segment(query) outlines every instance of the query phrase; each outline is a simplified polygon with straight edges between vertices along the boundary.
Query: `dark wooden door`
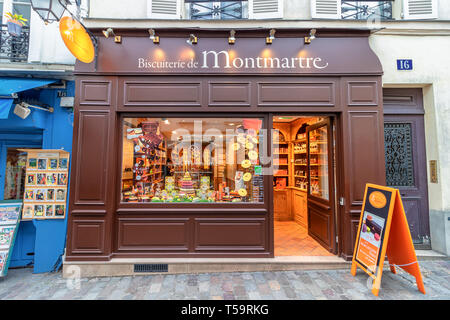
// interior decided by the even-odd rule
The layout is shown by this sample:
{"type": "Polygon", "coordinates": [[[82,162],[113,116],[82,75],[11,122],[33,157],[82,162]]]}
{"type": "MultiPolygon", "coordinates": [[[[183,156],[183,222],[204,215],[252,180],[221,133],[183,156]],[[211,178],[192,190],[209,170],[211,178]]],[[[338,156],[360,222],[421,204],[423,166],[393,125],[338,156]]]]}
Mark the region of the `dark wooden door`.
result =
{"type": "Polygon", "coordinates": [[[333,147],[332,121],[330,117],[326,120],[308,127],[307,132],[309,153],[308,151],[308,191],[307,195],[308,199],[308,234],[312,237],[328,250],[333,253],[336,253],[336,241],[334,211],[334,179],[332,158],[333,147]]]}
{"type": "Polygon", "coordinates": [[[412,237],[416,248],[430,248],[429,238],[430,234],[429,227],[428,199],[427,184],[426,157],[424,129],[424,119],[422,114],[411,114],[407,115],[403,114],[389,114],[384,117],[385,146],[386,172],[386,181],[387,185],[399,189],[401,194],[412,237]]]}

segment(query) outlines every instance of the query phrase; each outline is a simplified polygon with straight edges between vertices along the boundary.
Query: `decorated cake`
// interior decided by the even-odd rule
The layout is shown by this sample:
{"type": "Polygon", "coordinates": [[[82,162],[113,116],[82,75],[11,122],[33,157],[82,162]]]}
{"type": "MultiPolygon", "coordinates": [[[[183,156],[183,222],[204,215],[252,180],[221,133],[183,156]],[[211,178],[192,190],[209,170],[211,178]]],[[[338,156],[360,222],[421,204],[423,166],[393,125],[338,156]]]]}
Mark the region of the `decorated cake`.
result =
{"type": "Polygon", "coordinates": [[[185,193],[189,195],[195,195],[195,191],[194,189],[193,182],[189,173],[190,172],[186,172],[184,175],[183,179],[181,180],[180,191],[185,193]]]}

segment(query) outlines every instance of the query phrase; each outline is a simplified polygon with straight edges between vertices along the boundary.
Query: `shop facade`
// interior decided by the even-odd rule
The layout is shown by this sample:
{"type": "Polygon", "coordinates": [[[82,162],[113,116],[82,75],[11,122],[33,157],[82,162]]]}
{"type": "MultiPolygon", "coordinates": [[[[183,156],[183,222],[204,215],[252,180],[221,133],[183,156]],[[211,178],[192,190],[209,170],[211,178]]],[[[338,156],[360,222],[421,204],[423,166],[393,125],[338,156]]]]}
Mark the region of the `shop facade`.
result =
{"type": "MultiPolygon", "coordinates": [[[[179,257],[274,258],[274,206],[275,200],[273,159],[274,123],[285,116],[314,117],[327,123],[328,156],[327,179],[327,198],[317,200],[308,193],[307,216],[311,223],[308,231],[328,252],[351,260],[366,182],[385,185],[385,165],[381,63],[368,44],[369,30],[318,29],[316,37],[310,44],[303,43],[310,30],[300,29],[278,30],[276,39],[270,44],[266,43],[267,30],[241,30],[239,42],[228,44],[226,31],[196,31],[197,43],[187,43],[191,30],[175,29],[157,30],[161,41],[156,44],[149,40],[147,30],[120,30],[121,43],[99,36],[97,60],[90,64],[77,63],[75,68],[76,82],[74,132],[67,242],[65,260],[70,263],[93,261],[109,261],[113,258],[158,258],[179,257]],[[209,145],[225,147],[223,153],[205,152],[209,145]],[[201,152],[199,163],[195,161],[196,142],[201,152]],[[204,178],[194,176],[199,169],[204,178]]],[[[100,36],[101,30],[92,30],[100,36]]]]}

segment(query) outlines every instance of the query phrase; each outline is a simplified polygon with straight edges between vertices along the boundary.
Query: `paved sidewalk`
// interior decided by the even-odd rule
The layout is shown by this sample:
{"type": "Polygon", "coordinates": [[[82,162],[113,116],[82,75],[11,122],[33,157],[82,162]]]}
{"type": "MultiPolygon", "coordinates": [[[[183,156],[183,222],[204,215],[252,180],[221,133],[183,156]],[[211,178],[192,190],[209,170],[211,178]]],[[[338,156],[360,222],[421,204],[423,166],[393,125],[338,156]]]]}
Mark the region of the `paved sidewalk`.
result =
{"type": "Polygon", "coordinates": [[[413,277],[400,270],[396,276],[386,270],[383,275],[381,288],[379,297],[373,297],[368,286],[368,276],[359,269],[356,277],[351,276],[350,270],[255,272],[193,274],[115,277],[82,279],[78,281],[62,279],[61,272],[46,274],[32,274],[32,269],[10,269],[6,278],[0,280],[0,299],[63,299],[184,299],[223,299],[227,300],[232,299],[306,299],[310,300],[321,299],[388,299],[450,299],[450,260],[444,261],[421,261],[420,264],[427,293],[425,296],[418,291],[413,277]]]}

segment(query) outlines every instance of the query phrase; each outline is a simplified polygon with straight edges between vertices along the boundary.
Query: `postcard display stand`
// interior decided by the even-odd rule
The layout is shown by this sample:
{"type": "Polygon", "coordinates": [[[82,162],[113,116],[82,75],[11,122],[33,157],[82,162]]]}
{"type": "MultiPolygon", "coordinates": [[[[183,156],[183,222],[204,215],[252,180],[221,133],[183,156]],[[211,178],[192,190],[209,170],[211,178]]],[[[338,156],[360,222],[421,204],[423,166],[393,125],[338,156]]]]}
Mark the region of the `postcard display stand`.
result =
{"type": "Polygon", "coordinates": [[[25,185],[22,215],[22,223],[32,223],[36,231],[35,240],[33,262],[34,260],[34,273],[50,272],[58,269],[61,264],[65,246],[67,223],[67,204],[68,192],[69,166],[70,153],[66,151],[57,149],[21,149],[20,151],[27,152],[27,156],[25,185]]]}
{"type": "Polygon", "coordinates": [[[69,157],[69,153],[61,150],[51,151],[53,150],[32,150],[28,149],[28,153],[26,169],[25,191],[24,196],[24,204],[22,220],[35,219],[64,219],[66,211],[67,190],[69,157]]]}
{"type": "Polygon", "coordinates": [[[351,269],[351,275],[356,276],[357,266],[364,270],[373,280],[372,293],[377,297],[380,288],[385,256],[387,255],[391,272],[396,273],[395,267],[399,267],[403,269],[408,273],[415,277],[419,291],[425,294],[425,290],[420,269],[415,252],[407,220],[399,190],[382,186],[371,184],[367,184],[366,186],[361,214],[351,269]]]}
{"type": "Polygon", "coordinates": [[[11,200],[7,201],[0,201],[0,277],[6,276],[13,247],[19,224],[22,205],[22,202],[17,202],[17,200],[11,200]]]}

